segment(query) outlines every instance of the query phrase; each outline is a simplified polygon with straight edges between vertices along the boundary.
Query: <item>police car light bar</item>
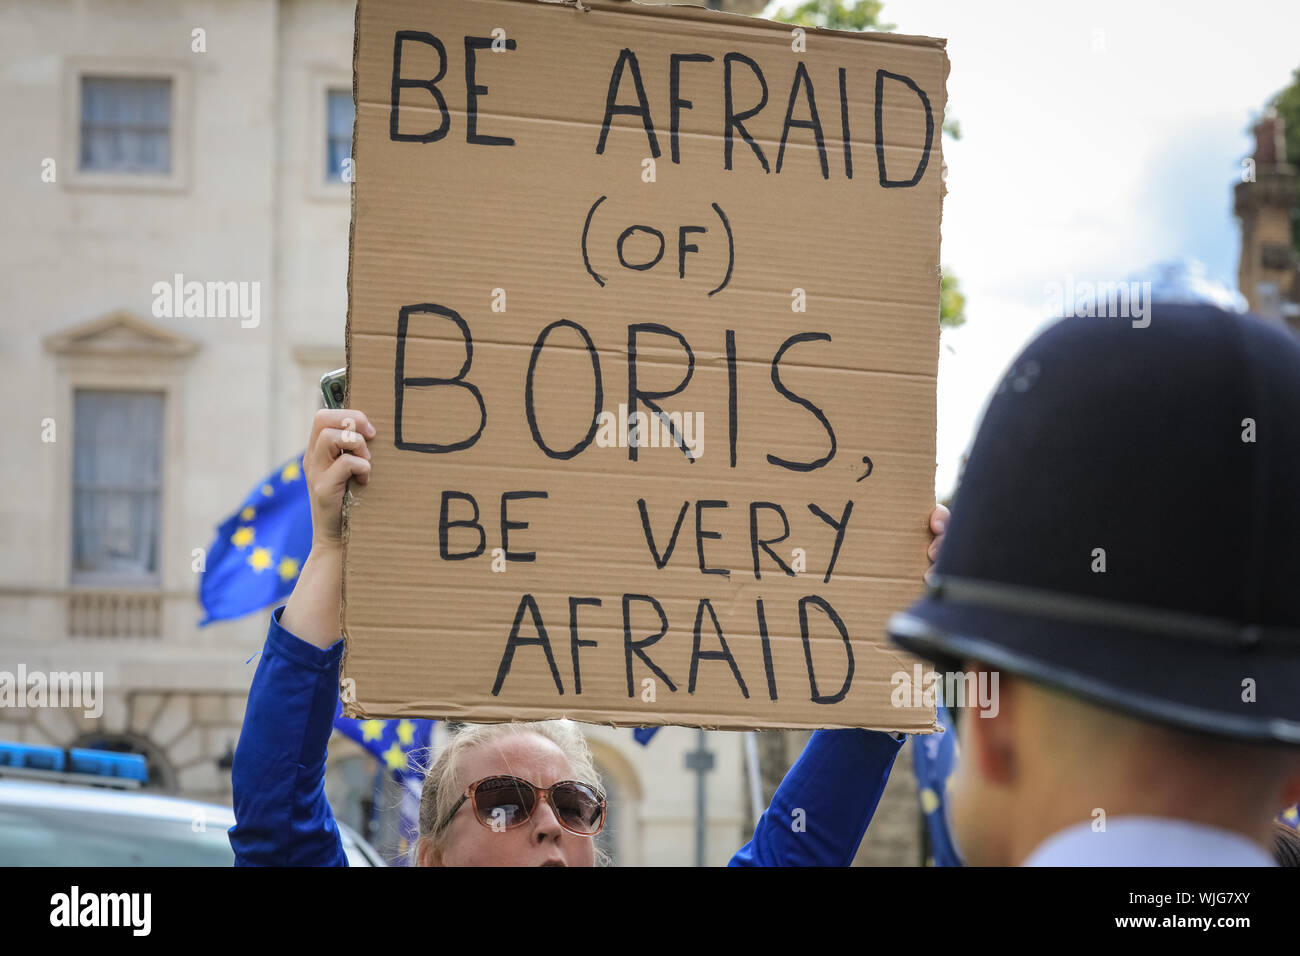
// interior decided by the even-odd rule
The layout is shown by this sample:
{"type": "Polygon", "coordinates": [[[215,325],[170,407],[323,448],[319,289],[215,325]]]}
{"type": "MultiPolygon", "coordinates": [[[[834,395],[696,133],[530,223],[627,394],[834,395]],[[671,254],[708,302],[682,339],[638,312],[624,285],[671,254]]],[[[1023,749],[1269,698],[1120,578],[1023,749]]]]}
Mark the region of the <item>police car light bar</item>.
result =
{"type": "Polygon", "coordinates": [[[78,783],[121,788],[142,787],[148,778],[146,759],[142,755],[81,748],[66,750],[57,747],[0,741],[0,777],[17,777],[55,782],[78,783]]]}

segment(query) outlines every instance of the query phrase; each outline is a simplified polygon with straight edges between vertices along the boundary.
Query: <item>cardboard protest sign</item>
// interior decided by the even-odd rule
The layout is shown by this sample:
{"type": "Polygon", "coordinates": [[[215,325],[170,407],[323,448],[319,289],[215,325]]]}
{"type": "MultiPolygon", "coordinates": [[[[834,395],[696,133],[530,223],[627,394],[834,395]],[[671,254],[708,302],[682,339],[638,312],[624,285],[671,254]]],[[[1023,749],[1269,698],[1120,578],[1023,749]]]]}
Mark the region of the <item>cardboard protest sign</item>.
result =
{"type": "Polygon", "coordinates": [[[891,677],[913,664],[883,641],[883,622],[921,588],[933,488],[945,55],[940,39],[813,31],[691,7],[494,0],[448,3],[360,0],[355,59],[356,133],[348,343],[350,402],[376,424],[371,483],[354,489],[346,510],[344,701],[351,716],[425,716],[475,721],[561,717],[623,725],[670,723],[721,728],[854,726],[928,732],[932,709],[891,707],[891,677]]]}

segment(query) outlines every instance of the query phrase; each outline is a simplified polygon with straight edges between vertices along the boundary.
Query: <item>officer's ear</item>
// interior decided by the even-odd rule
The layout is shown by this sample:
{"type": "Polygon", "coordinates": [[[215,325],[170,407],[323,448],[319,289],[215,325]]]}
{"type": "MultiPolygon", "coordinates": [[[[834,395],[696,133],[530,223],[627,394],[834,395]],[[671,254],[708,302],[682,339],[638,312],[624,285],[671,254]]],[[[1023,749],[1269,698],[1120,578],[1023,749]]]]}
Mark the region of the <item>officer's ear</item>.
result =
{"type": "MultiPolygon", "coordinates": [[[[1020,700],[1021,685],[1005,673],[1000,673],[996,685],[989,681],[998,697],[994,705],[987,708],[967,707],[959,718],[959,738],[963,761],[972,761],[979,775],[990,784],[1002,787],[1013,786],[1018,775],[1019,757],[1017,746],[1018,723],[1022,718],[1020,700]]],[[[972,674],[989,671],[989,666],[968,660],[963,663],[964,672],[972,674]]]]}

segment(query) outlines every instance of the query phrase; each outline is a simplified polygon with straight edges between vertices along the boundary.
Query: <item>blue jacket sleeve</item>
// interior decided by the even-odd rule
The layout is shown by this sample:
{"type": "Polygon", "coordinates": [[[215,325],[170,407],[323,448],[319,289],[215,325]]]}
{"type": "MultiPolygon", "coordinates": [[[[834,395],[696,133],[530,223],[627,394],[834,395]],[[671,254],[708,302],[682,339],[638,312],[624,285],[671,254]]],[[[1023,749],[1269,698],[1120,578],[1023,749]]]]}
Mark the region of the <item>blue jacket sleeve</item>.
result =
{"type": "Polygon", "coordinates": [[[254,676],[232,768],[233,801],[236,824],[227,831],[238,865],[347,866],[337,825],[324,793],[324,772],[328,743],[339,701],[339,665],[343,649],[342,640],[323,650],[294,636],[279,624],[283,606],[273,610],[264,649],[254,676]]]}
{"type": "Polygon", "coordinates": [[[871,820],[902,742],[887,733],[851,729],[817,730],[780,785],[756,827],[752,839],[730,860],[730,866],[846,866],[851,863],[871,820]]]}

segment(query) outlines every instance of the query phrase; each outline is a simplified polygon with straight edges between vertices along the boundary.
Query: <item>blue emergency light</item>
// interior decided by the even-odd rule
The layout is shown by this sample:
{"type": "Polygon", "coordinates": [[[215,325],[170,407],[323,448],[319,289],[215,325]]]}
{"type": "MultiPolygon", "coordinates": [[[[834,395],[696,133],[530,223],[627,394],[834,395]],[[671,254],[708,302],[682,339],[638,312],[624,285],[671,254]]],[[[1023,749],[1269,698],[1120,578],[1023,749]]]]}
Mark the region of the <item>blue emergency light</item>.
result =
{"type": "Polygon", "coordinates": [[[147,781],[147,766],[145,757],[137,754],[87,749],[71,749],[69,753],[69,771],[73,772],[115,777],[139,781],[143,783],[147,781]]]}
{"type": "Polygon", "coordinates": [[[148,778],[147,764],[144,755],[78,748],[67,750],[52,746],[0,741],[0,775],[7,770],[15,776],[20,776],[106,784],[112,786],[139,786],[145,784],[148,778]]]}

